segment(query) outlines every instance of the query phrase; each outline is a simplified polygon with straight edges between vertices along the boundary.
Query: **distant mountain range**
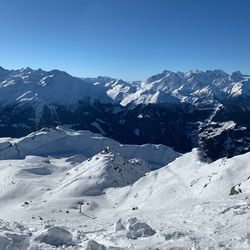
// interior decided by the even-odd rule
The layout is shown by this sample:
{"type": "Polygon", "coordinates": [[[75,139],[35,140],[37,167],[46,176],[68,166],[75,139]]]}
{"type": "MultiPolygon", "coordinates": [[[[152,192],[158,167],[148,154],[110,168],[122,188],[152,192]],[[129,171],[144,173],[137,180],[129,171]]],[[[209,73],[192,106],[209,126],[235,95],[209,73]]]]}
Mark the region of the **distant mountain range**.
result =
{"type": "Polygon", "coordinates": [[[165,71],[149,78],[145,81],[126,82],[122,80],[107,77],[87,78],[78,78],[58,70],[46,71],[27,68],[16,70],[7,70],[0,67],[0,136],[20,137],[26,135],[43,127],[53,127],[62,125],[77,129],[83,129],[99,133],[117,140],[122,143],[137,144],[148,143],[163,144],[171,147],[180,152],[186,152],[196,147],[200,150],[201,156],[210,158],[214,160],[225,156],[229,157],[249,151],[250,143],[250,76],[242,74],[238,71],[230,75],[221,70],[205,71],[193,70],[186,73],[180,72],[165,71]]]}

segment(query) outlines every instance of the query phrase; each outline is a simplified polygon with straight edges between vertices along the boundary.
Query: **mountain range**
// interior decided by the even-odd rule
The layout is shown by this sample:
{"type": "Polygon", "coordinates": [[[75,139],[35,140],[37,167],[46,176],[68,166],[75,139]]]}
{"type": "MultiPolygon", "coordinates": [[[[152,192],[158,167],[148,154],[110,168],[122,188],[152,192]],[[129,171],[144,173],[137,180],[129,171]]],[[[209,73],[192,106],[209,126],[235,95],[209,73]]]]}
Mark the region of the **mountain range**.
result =
{"type": "Polygon", "coordinates": [[[78,78],[58,70],[46,71],[27,68],[19,70],[0,69],[0,249],[6,250],[63,249],[105,250],[186,249],[249,249],[250,245],[249,226],[250,194],[250,146],[249,89],[250,77],[239,72],[228,74],[220,70],[206,71],[193,70],[186,73],[166,71],[151,77],[145,81],[128,82],[108,77],[78,78]]]}
{"type": "Polygon", "coordinates": [[[222,157],[230,157],[250,151],[250,119],[249,115],[250,105],[250,76],[242,74],[239,71],[229,74],[221,70],[209,70],[205,71],[193,70],[186,72],[174,72],[166,70],[150,77],[145,81],[128,82],[108,77],[84,78],[74,77],[65,72],[57,70],[45,71],[41,69],[35,70],[28,68],[17,70],[7,70],[0,67],[0,137],[21,137],[44,127],[54,127],[61,125],[78,130],[89,130],[117,140],[121,143],[134,144],[154,143],[169,146],[181,153],[190,152],[194,147],[198,148],[202,158],[215,160],[222,157]]]}

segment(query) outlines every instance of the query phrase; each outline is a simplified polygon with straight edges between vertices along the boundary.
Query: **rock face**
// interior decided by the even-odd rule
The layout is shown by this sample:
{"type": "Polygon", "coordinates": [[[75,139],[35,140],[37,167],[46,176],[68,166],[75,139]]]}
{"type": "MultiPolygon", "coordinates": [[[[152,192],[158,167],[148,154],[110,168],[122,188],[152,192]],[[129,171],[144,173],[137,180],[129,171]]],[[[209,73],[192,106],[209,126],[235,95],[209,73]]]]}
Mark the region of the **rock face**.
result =
{"type": "Polygon", "coordinates": [[[228,195],[234,195],[241,194],[242,193],[242,189],[240,188],[240,184],[236,184],[238,185],[233,186],[230,191],[230,194],[228,195]]]}
{"type": "Polygon", "coordinates": [[[8,136],[15,137],[23,136],[44,127],[53,127],[67,124],[74,129],[82,129],[103,134],[122,143],[136,144],[151,143],[168,145],[180,152],[190,151],[194,147],[198,147],[203,157],[209,157],[214,160],[225,156],[229,157],[249,151],[250,143],[250,77],[237,72],[230,75],[220,70],[208,71],[190,71],[186,73],[166,71],[151,77],[143,82],[127,82],[107,77],[87,78],[82,79],[71,76],[65,72],[55,70],[48,72],[41,70],[33,70],[29,68],[18,70],[7,70],[0,68],[0,137],[8,136]]]}

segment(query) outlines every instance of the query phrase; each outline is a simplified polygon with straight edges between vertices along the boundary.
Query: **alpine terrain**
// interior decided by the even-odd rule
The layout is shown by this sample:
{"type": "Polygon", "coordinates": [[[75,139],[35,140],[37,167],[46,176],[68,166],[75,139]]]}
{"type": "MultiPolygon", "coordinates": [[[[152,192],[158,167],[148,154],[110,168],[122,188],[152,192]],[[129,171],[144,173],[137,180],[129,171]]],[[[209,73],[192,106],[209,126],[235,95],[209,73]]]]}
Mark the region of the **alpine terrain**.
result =
{"type": "Polygon", "coordinates": [[[250,116],[250,76],[237,72],[228,74],[221,70],[180,72],[164,71],[143,81],[128,82],[107,77],[87,78],[78,78],[58,70],[47,71],[25,68],[18,70],[0,69],[0,250],[82,249],[87,250],[135,250],[196,249],[250,249],[250,116]]]}
{"type": "Polygon", "coordinates": [[[40,69],[34,70],[27,68],[19,70],[7,70],[0,67],[0,136],[21,137],[44,127],[55,127],[59,125],[64,125],[77,130],[89,130],[114,139],[122,143],[136,144],[153,143],[169,146],[179,152],[185,153],[191,151],[195,147],[199,149],[204,157],[208,157],[213,160],[223,157],[231,157],[249,151],[250,139],[249,135],[250,123],[249,115],[250,103],[250,76],[235,72],[230,75],[221,70],[205,71],[192,70],[186,73],[166,71],[151,77],[145,81],[127,82],[107,77],[87,78],[80,79],[58,70],[47,72],[40,69]]]}

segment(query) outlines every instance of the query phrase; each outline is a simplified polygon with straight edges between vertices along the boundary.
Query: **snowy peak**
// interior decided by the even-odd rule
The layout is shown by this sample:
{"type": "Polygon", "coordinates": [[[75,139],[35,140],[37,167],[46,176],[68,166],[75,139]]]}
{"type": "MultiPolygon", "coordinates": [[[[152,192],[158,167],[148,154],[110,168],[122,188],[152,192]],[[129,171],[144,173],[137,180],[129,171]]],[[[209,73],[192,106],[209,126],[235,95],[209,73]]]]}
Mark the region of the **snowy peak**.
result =
{"type": "Polygon", "coordinates": [[[74,104],[82,100],[99,101],[103,103],[121,104],[121,106],[156,103],[173,103],[184,102],[196,105],[207,102],[211,104],[224,101],[232,96],[248,96],[248,88],[250,77],[238,71],[230,75],[221,70],[209,70],[205,71],[193,70],[186,72],[174,72],[166,70],[159,74],[154,75],[143,82],[126,82],[121,79],[100,76],[96,78],[79,78],[73,77],[65,72],[57,70],[47,72],[40,69],[34,70],[28,67],[18,70],[12,70],[10,71],[0,68],[0,87],[1,91],[0,98],[0,103],[13,103],[20,102],[21,96],[28,92],[32,92],[36,98],[32,100],[34,103],[41,102],[44,104],[58,104],[62,105],[69,104],[74,104]]]}
{"type": "Polygon", "coordinates": [[[231,79],[236,82],[243,80],[246,76],[247,75],[243,75],[240,71],[236,71],[231,74],[231,79]]]}
{"type": "Polygon", "coordinates": [[[63,196],[68,195],[69,197],[90,196],[101,195],[106,188],[115,187],[121,187],[133,184],[135,182],[140,178],[145,175],[145,173],[150,171],[149,165],[145,162],[139,159],[134,159],[126,160],[122,155],[113,152],[107,147],[100,153],[78,165],[69,171],[66,175],[61,186],[58,188],[58,192],[62,194],[63,196]]]}
{"type": "Polygon", "coordinates": [[[112,99],[106,94],[106,90],[104,86],[95,84],[89,81],[72,76],[65,72],[57,70],[53,70],[48,72],[40,69],[36,70],[32,70],[31,68],[22,68],[24,69],[10,71],[0,70],[0,103],[13,104],[28,101],[34,104],[41,103],[44,105],[55,104],[63,105],[68,104],[75,104],[79,101],[89,100],[93,102],[96,101],[112,103],[112,99]],[[31,93],[37,97],[29,100],[20,98],[27,93],[31,93]]]}
{"type": "Polygon", "coordinates": [[[166,79],[170,81],[178,81],[178,80],[182,74],[183,73],[175,73],[171,71],[167,70],[164,70],[162,73],[154,75],[147,79],[146,82],[147,83],[155,82],[161,80],[166,80],[166,79]]]}
{"type": "MultiPolygon", "coordinates": [[[[122,102],[123,105],[127,105],[128,103],[132,103],[136,105],[142,103],[146,104],[151,103],[167,103],[177,101],[173,98],[169,98],[169,96],[175,97],[181,102],[185,102],[197,105],[203,103],[214,104],[218,102],[222,102],[229,98],[233,92],[235,92],[238,85],[241,84],[245,85],[249,84],[249,77],[243,75],[239,72],[235,72],[230,75],[221,70],[208,70],[204,72],[197,70],[192,70],[186,73],[180,72],[174,72],[166,70],[161,73],[153,76],[146,80],[136,92],[126,97],[122,102]],[[162,94],[158,99],[157,95],[160,91],[165,94],[165,98],[162,98],[162,94]]],[[[242,92],[238,91],[238,95],[243,95],[247,92],[241,88],[242,92]]]]}

